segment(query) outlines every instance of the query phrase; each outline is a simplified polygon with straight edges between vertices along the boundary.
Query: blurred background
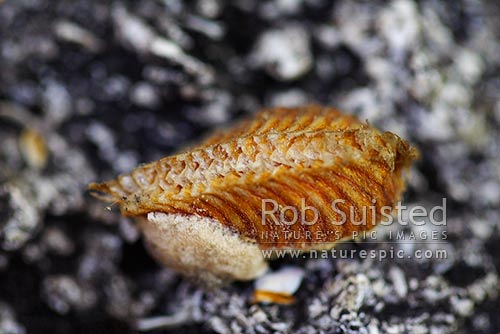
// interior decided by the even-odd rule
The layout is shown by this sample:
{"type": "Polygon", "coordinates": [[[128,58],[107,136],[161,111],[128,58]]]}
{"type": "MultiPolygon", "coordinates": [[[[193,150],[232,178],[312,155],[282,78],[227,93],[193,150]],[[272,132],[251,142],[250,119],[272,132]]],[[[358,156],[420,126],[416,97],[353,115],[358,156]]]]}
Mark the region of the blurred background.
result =
{"type": "MultiPolygon", "coordinates": [[[[0,333],[132,333],[137,320],[164,315],[176,315],[178,327],[155,330],[158,334],[183,331],[198,333],[500,333],[499,269],[500,258],[500,7],[498,1],[444,1],[214,0],[185,1],[175,0],[103,1],[96,0],[0,0],[0,333]],[[423,157],[412,170],[405,201],[410,205],[432,206],[447,197],[447,259],[377,261],[368,259],[290,260],[274,262],[276,268],[289,261],[307,270],[293,306],[251,304],[252,283],[240,283],[209,292],[157,265],[146,253],[134,224],[85,193],[88,182],[107,179],[174,152],[217,127],[264,107],[300,105],[313,102],[329,105],[359,116],[381,129],[393,131],[419,147],[423,157]]],[[[361,248],[410,248],[416,245],[400,244],[357,245],[361,248]]],[[[433,250],[431,243],[418,246],[433,250]]]]}

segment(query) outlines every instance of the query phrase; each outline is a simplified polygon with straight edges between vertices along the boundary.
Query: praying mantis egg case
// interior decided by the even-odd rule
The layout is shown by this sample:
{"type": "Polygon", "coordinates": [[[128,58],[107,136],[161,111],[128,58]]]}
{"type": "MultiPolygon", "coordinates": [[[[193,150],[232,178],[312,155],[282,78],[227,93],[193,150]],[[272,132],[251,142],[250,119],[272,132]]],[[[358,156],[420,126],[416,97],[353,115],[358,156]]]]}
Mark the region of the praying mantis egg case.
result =
{"type": "Polygon", "coordinates": [[[213,283],[231,280],[250,280],[264,273],[268,266],[261,250],[294,249],[303,251],[331,248],[339,240],[352,237],[352,231],[360,232],[373,228],[382,218],[382,207],[392,208],[400,199],[405,187],[404,172],[418,155],[417,150],[393,133],[387,132],[382,133],[352,116],[343,114],[335,109],[316,105],[294,108],[276,108],[263,110],[250,119],[244,120],[227,129],[216,132],[199,145],[181,153],[138,167],[129,174],[120,176],[115,180],[88,186],[96,196],[108,202],[118,203],[122,214],[136,217],[150,251],[158,261],[190,277],[200,278],[213,283]],[[332,224],[342,220],[352,207],[357,219],[364,206],[374,207],[375,214],[366,218],[366,224],[355,224],[348,220],[341,224],[332,224]],[[336,208],[331,205],[334,200],[343,200],[336,208]],[[304,211],[304,207],[316,209],[316,214],[310,210],[304,211]],[[305,214],[295,215],[292,209],[305,214]],[[267,204],[276,205],[268,210],[267,204]]]}

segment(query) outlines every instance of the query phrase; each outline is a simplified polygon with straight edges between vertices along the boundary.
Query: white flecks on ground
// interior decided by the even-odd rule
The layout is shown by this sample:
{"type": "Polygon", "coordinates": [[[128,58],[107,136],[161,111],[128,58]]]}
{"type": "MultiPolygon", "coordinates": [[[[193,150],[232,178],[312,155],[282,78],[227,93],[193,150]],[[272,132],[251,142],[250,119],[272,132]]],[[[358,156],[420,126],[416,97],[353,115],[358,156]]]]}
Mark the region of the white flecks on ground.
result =
{"type": "Polygon", "coordinates": [[[14,311],[12,309],[9,305],[1,301],[0,302],[0,332],[8,334],[25,334],[27,329],[23,326],[16,320],[14,311]]]}
{"type": "MultiPolygon", "coordinates": [[[[127,320],[162,315],[165,326],[186,309],[190,310],[181,322],[198,322],[195,328],[223,333],[311,333],[335,331],[350,333],[420,333],[491,332],[499,328],[495,303],[499,294],[498,261],[500,186],[499,140],[500,98],[497,70],[500,65],[498,5],[491,1],[427,2],[418,1],[363,2],[312,0],[234,1],[206,0],[196,2],[143,0],[136,2],[110,4],[93,0],[71,7],[58,0],[3,2],[0,8],[0,143],[0,249],[0,268],[4,281],[0,289],[17,289],[19,273],[33,275],[41,282],[44,293],[34,293],[29,302],[45,304],[56,312],[46,312],[47,323],[59,324],[69,318],[53,314],[67,310],[74,316],[99,310],[99,321],[110,317],[127,320]],[[306,271],[294,306],[251,304],[252,286],[236,285],[209,292],[180,280],[171,270],[155,266],[142,251],[134,225],[120,221],[119,215],[84,197],[85,184],[127,171],[138,163],[155,160],[199,135],[197,128],[211,128],[268,105],[293,105],[309,101],[329,104],[365,119],[381,129],[395,132],[420,147],[423,159],[412,168],[406,202],[430,207],[446,196],[450,202],[445,229],[450,237],[445,244],[404,242],[356,245],[363,250],[447,251],[447,259],[400,259],[381,261],[362,259],[287,260],[306,271]],[[23,128],[35,129],[44,137],[49,153],[44,169],[30,168],[19,151],[18,140],[23,128]],[[72,301],[86,292],[99,297],[83,312],[72,301]],[[71,266],[58,267],[60,259],[71,266]]],[[[24,332],[15,315],[23,307],[20,301],[1,294],[12,316],[5,317],[0,306],[0,332],[24,332]]],[[[404,235],[432,232],[422,227],[380,226],[379,239],[389,241],[389,232],[404,231],[404,235]]],[[[142,323],[154,328],[155,321],[142,323]]]]}
{"type": "Polygon", "coordinates": [[[96,301],[96,297],[92,289],[82,286],[69,276],[55,276],[53,277],[47,277],[43,283],[43,292],[47,297],[49,306],[55,311],[61,314],[67,314],[71,309],[82,310],[87,309],[92,306],[96,301]]]}
{"type": "Polygon", "coordinates": [[[213,81],[214,77],[213,69],[208,66],[197,59],[187,54],[174,42],[160,36],[150,27],[138,17],[130,13],[122,6],[116,5],[112,12],[117,32],[122,39],[131,47],[142,53],[149,53],[169,60],[176,64],[182,65],[186,72],[199,78],[199,83],[204,85],[209,84],[213,81]]]}

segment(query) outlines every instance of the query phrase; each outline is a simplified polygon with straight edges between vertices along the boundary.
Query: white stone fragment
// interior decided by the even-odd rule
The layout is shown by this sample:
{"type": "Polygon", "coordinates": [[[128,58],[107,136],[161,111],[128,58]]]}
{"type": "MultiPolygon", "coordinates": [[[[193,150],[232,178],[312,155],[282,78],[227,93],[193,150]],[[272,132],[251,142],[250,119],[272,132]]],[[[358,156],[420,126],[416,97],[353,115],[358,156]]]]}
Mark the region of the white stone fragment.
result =
{"type": "Polygon", "coordinates": [[[309,71],[313,64],[313,57],[310,48],[309,34],[301,27],[291,25],[281,29],[270,30],[264,33],[259,39],[251,57],[257,66],[262,67],[271,75],[280,80],[287,81],[297,79],[309,71]]]}
{"type": "Polygon", "coordinates": [[[415,44],[414,42],[418,36],[419,30],[419,25],[416,5],[413,1],[405,0],[392,1],[389,6],[386,7],[379,17],[379,24],[382,34],[387,40],[392,51],[396,54],[403,52],[415,44]]]}
{"type": "Polygon", "coordinates": [[[102,47],[102,41],[98,38],[91,32],[72,22],[64,20],[56,22],[54,26],[54,30],[57,37],[65,41],[81,45],[90,51],[94,52],[98,52],[102,47]]]}
{"type": "Polygon", "coordinates": [[[404,277],[404,273],[400,268],[393,266],[392,266],[389,271],[389,276],[393,282],[395,291],[397,295],[401,298],[406,298],[408,292],[408,288],[405,276],[404,277]]]}
{"type": "Polygon", "coordinates": [[[290,296],[294,294],[298,289],[304,277],[305,272],[302,268],[296,267],[287,266],[275,272],[271,272],[261,277],[255,281],[255,289],[259,291],[271,292],[272,293],[290,296]]]}
{"type": "Polygon", "coordinates": [[[151,108],[156,106],[159,104],[160,100],[157,90],[154,86],[146,82],[139,82],[133,86],[131,93],[131,99],[136,105],[144,107],[149,107],[151,108]]]}
{"type": "Polygon", "coordinates": [[[456,296],[451,296],[450,300],[451,304],[452,307],[455,312],[461,316],[466,317],[471,315],[474,309],[474,303],[469,299],[462,299],[456,296]]]}

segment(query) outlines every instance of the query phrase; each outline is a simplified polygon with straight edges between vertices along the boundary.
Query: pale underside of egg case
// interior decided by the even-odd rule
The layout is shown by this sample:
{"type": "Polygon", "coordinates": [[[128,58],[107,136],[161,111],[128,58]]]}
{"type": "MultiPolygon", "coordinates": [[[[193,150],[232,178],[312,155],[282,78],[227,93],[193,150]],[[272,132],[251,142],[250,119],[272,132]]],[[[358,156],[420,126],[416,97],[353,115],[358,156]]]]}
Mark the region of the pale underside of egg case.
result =
{"type": "Polygon", "coordinates": [[[396,135],[388,132],[383,133],[349,115],[345,115],[334,109],[313,105],[297,108],[277,108],[261,111],[252,118],[215,133],[200,144],[182,153],[141,166],[116,180],[90,185],[90,189],[100,192],[99,198],[119,204],[122,214],[137,217],[150,250],[159,261],[187,275],[196,277],[208,273],[213,280],[227,279],[248,280],[261,275],[268,267],[260,249],[298,249],[303,251],[330,248],[341,239],[349,238],[352,232],[373,228],[382,218],[382,207],[392,207],[398,202],[405,187],[403,173],[417,155],[417,151],[396,135]],[[363,207],[375,206],[375,215],[368,217],[365,225],[352,224],[349,220],[342,224],[332,224],[344,219],[330,204],[335,200],[343,200],[337,208],[346,213],[352,206],[357,216],[363,207]],[[300,213],[304,206],[316,208],[318,215],[309,210],[297,220],[291,210],[281,216],[281,210],[263,215],[263,203],[276,203],[278,208],[293,207],[300,213]],[[294,224],[283,224],[282,217],[289,221],[296,219],[294,224]],[[296,237],[292,239],[286,237],[287,233],[296,237]]]}

